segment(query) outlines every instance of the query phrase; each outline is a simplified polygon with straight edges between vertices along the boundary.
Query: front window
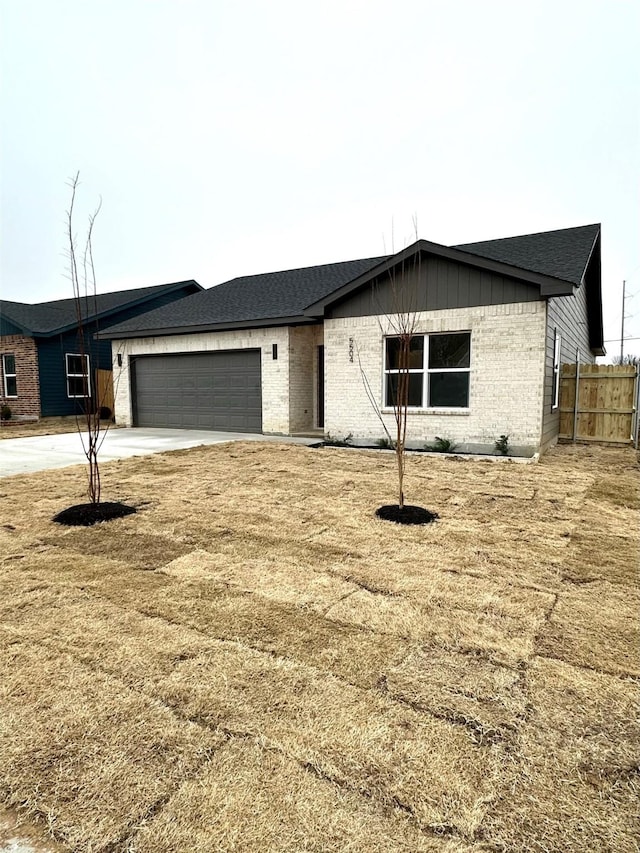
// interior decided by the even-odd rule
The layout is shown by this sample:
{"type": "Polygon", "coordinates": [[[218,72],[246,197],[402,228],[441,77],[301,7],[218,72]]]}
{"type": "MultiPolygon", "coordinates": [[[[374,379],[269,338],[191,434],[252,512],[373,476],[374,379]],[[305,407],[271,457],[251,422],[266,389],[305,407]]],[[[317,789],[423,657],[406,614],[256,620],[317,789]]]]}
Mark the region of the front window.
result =
{"type": "Polygon", "coordinates": [[[469,408],[470,350],[470,332],[423,335],[412,335],[408,353],[403,350],[401,337],[390,337],[385,339],[385,407],[392,407],[398,395],[398,385],[402,381],[404,356],[408,370],[408,407],[413,408],[469,408]]]}
{"type": "Polygon", "coordinates": [[[424,378],[424,335],[412,336],[407,350],[403,350],[401,337],[386,338],[386,353],[385,370],[386,376],[385,389],[386,405],[391,407],[398,395],[398,384],[403,374],[403,359],[408,367],[408,406],[413,407],[422,407],[424,378]]]}
{"type": "Polygon", "coordinates": [[[91,396],[89,369],[89,356],[77,354],[65,354],[66,364],[67,392],[69,398],[83,398],[91,396]]]}
{"type": "Polygon", "coordinates": [[[15,354],[5,354],[2,356],[4,387],[4,397],[17,397],[17,380],[15,354]]]}

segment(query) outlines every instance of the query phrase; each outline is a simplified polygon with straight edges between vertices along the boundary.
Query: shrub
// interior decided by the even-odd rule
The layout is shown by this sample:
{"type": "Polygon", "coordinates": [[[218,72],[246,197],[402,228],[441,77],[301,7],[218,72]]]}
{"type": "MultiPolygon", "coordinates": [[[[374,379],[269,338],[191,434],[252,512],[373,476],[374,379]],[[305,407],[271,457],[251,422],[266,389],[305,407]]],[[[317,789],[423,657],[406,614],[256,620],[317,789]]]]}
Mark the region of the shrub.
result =
{"type": "Polygon", "coordinates": [[[495,448],[497,452],[504,456],[508,455],[510,450],[509,443],[509,435],[502,434],[495,442],[495,448]]]}
{"type": "Polygon", "coordinates": [[[11,408],[7,405],[2,405],[0,412],[0,417],[2,421],[10,420],[12,416],[11,408]]]}
{"type": "Polygon", "coordinates": [[[332,446],[341,447],[350,446],[352,441],[352,433],[350,433],[343,438],[335,437],[328,433],[323,443],[328,446],[332,446]]]}
{"type": "Polygon", "coordinates": [[[457,445],[453,440],[436,436],[435,441],[432,445],[425,445],[426,449],[436,452],[446,453],[447,452],[453,452],[457,445]]]}

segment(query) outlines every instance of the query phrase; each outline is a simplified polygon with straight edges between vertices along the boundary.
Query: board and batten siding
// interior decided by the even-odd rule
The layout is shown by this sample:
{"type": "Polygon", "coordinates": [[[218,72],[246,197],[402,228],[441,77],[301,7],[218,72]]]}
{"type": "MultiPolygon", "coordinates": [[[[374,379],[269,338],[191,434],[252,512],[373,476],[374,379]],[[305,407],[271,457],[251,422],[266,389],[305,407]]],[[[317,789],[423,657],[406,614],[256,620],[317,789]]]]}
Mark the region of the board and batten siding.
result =
{"type": "Polygon", "coordinates": [[[579,353],[579,361],[583,363],[595,363],[595,357],[590,349],[586,287],[583,283],[572,296],[555,297],[548,299],[545,356],[545,370],[541,446],[543,450],[555,443],[559,434],[560,416],[559,407],[553,408],[553,374],[556,331],[561,336],[560,363],[575,363],[577,350],[579,353]]]}
{"type": "Polygon", "coordinates": [[[506,276],[481,270],[446,259],[429,256],[416,266],[412,263],[395,275],[396,291],[407,294],[406,305],[397,306],[390,274],[385,273],[376,281],[364,286],[331,307],[327,314],[330,319],[392,314],[400,308],[415,311],[427,311],[448,310],[486,305],[495,305],[536,301],[540,299],[539,288],[506,276]]]}

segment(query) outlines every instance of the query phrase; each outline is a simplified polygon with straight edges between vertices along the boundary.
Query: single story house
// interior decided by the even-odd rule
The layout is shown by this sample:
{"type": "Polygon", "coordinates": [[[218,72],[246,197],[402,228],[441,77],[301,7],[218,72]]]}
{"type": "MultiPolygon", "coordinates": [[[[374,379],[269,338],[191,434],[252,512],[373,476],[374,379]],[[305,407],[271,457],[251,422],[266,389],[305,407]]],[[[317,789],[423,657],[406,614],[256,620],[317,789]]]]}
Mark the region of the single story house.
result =
{"type": "Polygon", "coordinates": [[[498,437],[507,434],[513,451],[527,454],[545,449],[557,440],[559,417],[559,374],[561,362],[591,362],[604,353],[602,332],[600,226],[592,225],[449,247],[422,240],[392,255],[237,278],[109,328],[100,336],[110,338],[122,359],[115,404],[117,421],[121,424],[289,434],[318,431],[336,438],[351,436],[355,444],[383,438],[382,417],[393,435],[392,399],[395,370],[394,314],[409,307],[414,319],[408,427],[408,441],[419,447],[439,436],[454,441],[461,450],[492,450],[498,437]]]}
{"type": "Polygon", "coordinates": [[[37,419],[41,417],[73,415],[80,412],[85,386],[94,398],[98,381],[107,383],[106,396],[112,395],[109,390],[112,374],[112,347],[108,341],[96,341],[95,334],[103,326],[127,320],[139,314],[168,304],[203,289],[197,282],[191,280],[169,284],[80,297],[83,339],[79,333],[78,304],[74,298],[31,304],[0,300],[0,405],[10,407],[12,418],[37,419]]]}

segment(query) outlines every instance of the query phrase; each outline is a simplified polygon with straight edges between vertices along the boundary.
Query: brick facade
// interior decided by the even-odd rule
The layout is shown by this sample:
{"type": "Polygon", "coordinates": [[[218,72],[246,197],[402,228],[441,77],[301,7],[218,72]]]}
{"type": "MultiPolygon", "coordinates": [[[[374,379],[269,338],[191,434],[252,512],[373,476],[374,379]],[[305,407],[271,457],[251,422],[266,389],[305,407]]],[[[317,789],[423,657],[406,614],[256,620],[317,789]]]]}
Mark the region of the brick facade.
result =
{"type": "Polygon", "coordinates": [[[323,332],[322,325],[290,327],[289,360],[289,422],[290,432],[305,432],[315,428],[318,424],[317,381],[318,358],[317,349],[323,342],[323,332]]]}
{"type": "MultiPolygon", "coordinates": [[[[0,405],[8,405],[14,418],[21,418],[38,419],[41,413],[37,350],[34,338],[18,335],[7,335],[0,337],[0,355],[14,355],[16,366],[17,397],[6,397],[4,375],[0,376],[0,405]]],[[[0,357],[0,372],[2,372],[2,361],[0,357]]]]}
{"type": "MultiPolygon", "coordinates": [[[[360,363],[374,393],[382,400],[383,378],[383,341],[385,317],[366,316],[324,320],[324,325],[270,328],[113,341],[113,352],[122,354],[122,368],[114,364],[116,421],[125,426],[133,423],[129,365],[131,356],[253,348],[261,348],[263,432],[282,434],[307,431],[318,425],[318,345],[325,345],[325,432],[339,438],[351,434],[355,441],[370,442],[384,437],[384,431],[366,393],[360,363]],[[272,344],[278,344],[278,359],[273,359],[272,344]]],[[[418,333],[470,331],[471,335],[470,403],[468,410],[426,410],[409,414],[408,439],[417,446],[433,442],[436,436],[451,439],[463,450],[493,450],[497,437],[507,433],[512,450],[530,454],[539,448],[542,431],[545,349],[546,303],[538,301],[418,313],[418,333]]],[[[392,410],[382,414],[392,435],[394,423],[392,410]]]]}
{"type": "Polygon", "coordinates": [[[308,327],[283,327],[145,338],[113,341],[115,409],[117,423],[126,426],[133,425],[133,404],[131,392],[130,360],[132,356],[257,348],[261,350],[262,397],[262,424],[264,433],[284,434],[311,429],[313,422],[312,329],[308,327]],[[122,355],[122,368],[117,365],[117,353],[122,355]],[[273,344],[277,344],[277,358],[273,359],[273,344]]]}
{"type": "MultiPolygon", "coordinates": [[[[537,450],[541,441],[544,376],[546,309],[544,301],[422,312],[418,314],[417,333],[470,331],[471,337],[470,401],[468,410],[425,410],[409,414],[407,440],[417,446],[433,442],[436,436],[451,439],[464,450],[493,450],[495,439],[507,433],[512,448],[527,454],[537,450]]],[[[382,402],[383,380],[383,339],[385,331],[392,334],[385,317],[368,316],[325,320],[326,383],[326,431],[336,437],[353,436],[354,440],[373,441],[384,437],[384,430],[367,396],[358,359],[378,401],[382,402]]],[[[395,425],[392,411],[384,411],[382,415],[392,436],[395,425]]]]}

